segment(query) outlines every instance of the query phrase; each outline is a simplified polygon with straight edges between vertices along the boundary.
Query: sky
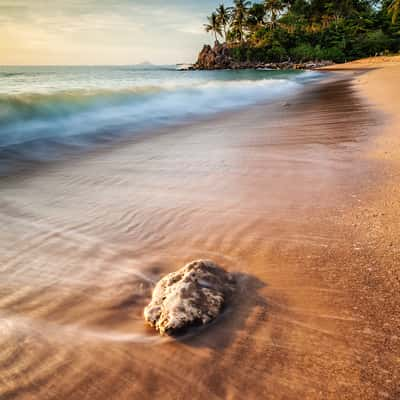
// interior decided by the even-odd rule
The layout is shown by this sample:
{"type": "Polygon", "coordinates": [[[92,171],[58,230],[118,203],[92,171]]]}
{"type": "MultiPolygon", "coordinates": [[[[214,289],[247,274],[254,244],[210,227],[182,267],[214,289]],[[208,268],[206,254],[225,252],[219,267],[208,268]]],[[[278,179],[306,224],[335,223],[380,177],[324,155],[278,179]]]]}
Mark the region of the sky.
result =
{"type": "MultiPolygon", "coordinates": [[[[203,24],[207,22],[206,18],[219,4],[221,0],[0,0],[0,65],[106,65],[111,64],[122,65],[149,62],[156,64],[168,64],[194,62],[203,44],[212,42],[212,36],[204,32],[203,24]]],[[[225,4],[230,5],[231,1],[226,0],[225,4]]]]}

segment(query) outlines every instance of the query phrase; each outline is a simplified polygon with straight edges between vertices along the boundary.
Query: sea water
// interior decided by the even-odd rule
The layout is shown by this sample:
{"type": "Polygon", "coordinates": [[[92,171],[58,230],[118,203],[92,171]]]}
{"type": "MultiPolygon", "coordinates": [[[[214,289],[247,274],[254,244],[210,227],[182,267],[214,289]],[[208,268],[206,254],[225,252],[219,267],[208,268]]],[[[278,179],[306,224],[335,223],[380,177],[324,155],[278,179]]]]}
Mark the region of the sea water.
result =
{"type": "Polygon", "coordinates": [[[257,103],[286,97],[319,76],[318,72],[251,70],[229,71],[179,71],[173,66],[8,66],[0,68],[0,162],[0,172],[7,166],[10,156],[35,160],[53,160],[61,157],[63,147],[81,150],[93,147],[97,143],[130,136],[169,125],[178,124],[196,119],[207,118],[220,112],[234,110],[257,103]]]}

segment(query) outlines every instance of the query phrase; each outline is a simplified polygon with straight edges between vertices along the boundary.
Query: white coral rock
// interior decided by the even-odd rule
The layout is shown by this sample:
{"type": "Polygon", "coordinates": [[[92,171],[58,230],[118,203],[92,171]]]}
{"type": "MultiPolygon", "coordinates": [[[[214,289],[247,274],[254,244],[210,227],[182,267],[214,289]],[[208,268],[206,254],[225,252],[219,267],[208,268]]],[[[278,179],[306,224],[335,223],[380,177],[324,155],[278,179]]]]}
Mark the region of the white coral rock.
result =
{"type": "Polygon", "coordinates": [[[176,272],[170,273],[159,281],[155,287],[150,304],[144,309],[144,317],[147,322],[158,330],[161,335],[174,333],[193,324],[205,324],[211,321],[220,313],[227,298],[232,294],[234,287],[234,278],[227,272],[211,261],[205,260],[198,260],[188,264],[176,272]]]}

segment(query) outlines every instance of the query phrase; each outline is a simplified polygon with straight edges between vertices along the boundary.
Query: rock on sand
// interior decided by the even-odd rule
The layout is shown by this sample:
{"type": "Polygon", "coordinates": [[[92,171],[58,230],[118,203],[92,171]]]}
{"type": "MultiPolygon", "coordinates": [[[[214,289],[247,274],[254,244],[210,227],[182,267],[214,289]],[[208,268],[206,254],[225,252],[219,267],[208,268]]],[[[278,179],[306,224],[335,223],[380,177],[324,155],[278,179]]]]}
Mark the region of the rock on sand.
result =
{"type": "Polygon", "coordinates": [[[150,304],[144,309],[144,317],[146,321],[162,334],[173,334],[189,326],[197,324],[206,324],[215,318],[221,311],[224,304],[234,289],[234,280],[232,275],[211,261],[205,260],[198,260],[188,264],[176,272],[170,273],[160,280],[155,287],[150,304]]]}

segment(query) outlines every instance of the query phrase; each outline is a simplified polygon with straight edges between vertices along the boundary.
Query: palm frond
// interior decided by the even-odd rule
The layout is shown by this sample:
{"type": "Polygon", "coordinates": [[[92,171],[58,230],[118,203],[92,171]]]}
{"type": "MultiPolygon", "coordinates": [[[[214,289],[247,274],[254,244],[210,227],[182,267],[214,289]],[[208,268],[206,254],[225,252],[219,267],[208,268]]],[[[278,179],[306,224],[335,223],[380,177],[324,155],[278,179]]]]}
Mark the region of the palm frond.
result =
{"type": "Polygon", "coordinates": [[[392,17],[392,22],[394,25],[397,21],[398,17],[400,13],[400,0],[393,0],[389,7],[388,8],[388,12],[392,17]]]}

